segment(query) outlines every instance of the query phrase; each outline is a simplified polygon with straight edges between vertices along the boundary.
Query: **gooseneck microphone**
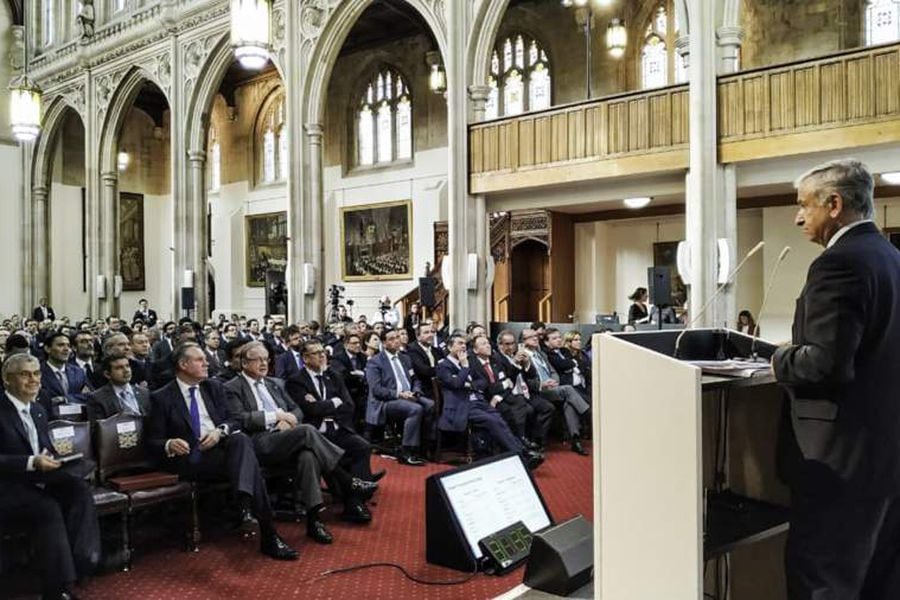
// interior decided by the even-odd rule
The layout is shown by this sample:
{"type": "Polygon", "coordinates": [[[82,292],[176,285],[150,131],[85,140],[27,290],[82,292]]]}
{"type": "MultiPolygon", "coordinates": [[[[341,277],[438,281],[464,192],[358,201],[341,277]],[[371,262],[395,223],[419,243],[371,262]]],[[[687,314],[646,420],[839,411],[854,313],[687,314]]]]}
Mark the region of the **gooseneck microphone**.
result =
{"type": "Polygon", "coordinates": [[[673,357],[677,359],[679,355],[679,350],[681,341],[686,332],[701,318],[721,293],[734,279],[749,259],[765,246],[765,241],[761,241],[750,250],[731,272],[723,283],[719,285],[714,293],[685,327],[676,339],[673,357]]]}
{"type": "Polygon", "coordinates": [[[759,325],[765,310],[776,279],[776,275],[782,263],[791,250],[791,246],[785,246],[779,256],[769,275],[769,280],[757,317],[753,332],[750,332],[753,338],[750,350],[750,357],[755,360],[758,357],[755,349],[759,334],[759,325]]]}

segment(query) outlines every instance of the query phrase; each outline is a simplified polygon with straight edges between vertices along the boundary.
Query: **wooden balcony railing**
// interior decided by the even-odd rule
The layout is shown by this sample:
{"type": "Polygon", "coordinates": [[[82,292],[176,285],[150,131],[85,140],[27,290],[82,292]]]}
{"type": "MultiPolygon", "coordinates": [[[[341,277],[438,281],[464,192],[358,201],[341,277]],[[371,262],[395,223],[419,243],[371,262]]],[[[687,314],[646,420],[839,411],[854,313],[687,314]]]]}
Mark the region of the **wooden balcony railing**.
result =
{"type": "Polygon", "coordinates": [[[538,304],[538,308],[539,320],[546,323],[553,321],[552,316],[552,292],[551,292],[542,297],[538,304]]]}
{"type": "Polygon", "coordinates": [[[688,93],[686,84],[653,90],[626,94],[473,125],[469,128],[471,193],[479,193],[544,185],[616,175],[632,174],[663,169],[687,168],[688,160],[688,93]]]}
{"type": "Polygon", "coordinates": [[[721,77],[718,84],[720,158],[721,162],[735,162],[825,150],[850,148],[900,140],[900,43],[849,51],[816,59],[758,69],[721,77]]]}

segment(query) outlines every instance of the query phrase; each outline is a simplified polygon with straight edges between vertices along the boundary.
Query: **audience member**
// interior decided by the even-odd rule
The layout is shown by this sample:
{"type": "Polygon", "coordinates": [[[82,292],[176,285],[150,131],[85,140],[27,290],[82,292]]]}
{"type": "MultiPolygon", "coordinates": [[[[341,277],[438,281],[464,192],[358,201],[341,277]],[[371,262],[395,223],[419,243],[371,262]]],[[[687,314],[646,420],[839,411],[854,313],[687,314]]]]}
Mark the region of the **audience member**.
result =
{"type": "Polygon", "coordinates": [[[649,296],[647,288],[643,287],[639,287],[627,298],[633,302],[629,309],[628,320],[628,324],[644,323],[649,321],[649,311],[648,304],[649,296]]]}
{"type": "Polygon", "coordinates": [[[508,389],[508,395],[514,397],[513,402],[523,399],[531,409],[527,424],[528,439],[532,441],[539,449],[544,447],[555,410],[552,402],[539,393],[532,394],[527,382],[537,377],[537,373],[529,358],[525,349],[517,347],[515,335],[510,330],[503,330],[498,334],[497,343],[499,350],[499,355],[502,360],[498,361],[505,375],[505,379],[512,383],[508,389]]]}
{"type": "Polygon", "coordinates": [[[88,415],[91,421],[104,419],[119,413],[124,413],[131,416],[147,417],[150,413],[151,408],[150,393],[144,388],[132,385],[132,371],[129,358],[123,353],[110,353],[105,355],[101,363],[103,373],[108,383],[87,396],[88,415]]]}

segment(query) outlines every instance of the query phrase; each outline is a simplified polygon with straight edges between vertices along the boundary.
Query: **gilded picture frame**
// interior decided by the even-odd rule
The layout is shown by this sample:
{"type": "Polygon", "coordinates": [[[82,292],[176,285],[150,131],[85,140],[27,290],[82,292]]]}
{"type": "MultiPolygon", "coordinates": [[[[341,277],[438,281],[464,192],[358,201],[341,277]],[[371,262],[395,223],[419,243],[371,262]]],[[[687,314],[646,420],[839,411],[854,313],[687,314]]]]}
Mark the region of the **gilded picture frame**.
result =
{"type": "Polygon", "coordinates": [[[287,211],[249,215],[245,215],[245,283],[247,287],[254,287],[263,288],[266,284],[266,274],[268,270],[284,271],[287,263],[287,211]]]}
{"type": "Polygon", "coordinates": [[[412,237],[411,233],[412,219],[412,202],[408,199],[347,207],[340,209],[341,241],[341,271],[343,281],[377,281],[410,279],[412,275],[412,237]]]}

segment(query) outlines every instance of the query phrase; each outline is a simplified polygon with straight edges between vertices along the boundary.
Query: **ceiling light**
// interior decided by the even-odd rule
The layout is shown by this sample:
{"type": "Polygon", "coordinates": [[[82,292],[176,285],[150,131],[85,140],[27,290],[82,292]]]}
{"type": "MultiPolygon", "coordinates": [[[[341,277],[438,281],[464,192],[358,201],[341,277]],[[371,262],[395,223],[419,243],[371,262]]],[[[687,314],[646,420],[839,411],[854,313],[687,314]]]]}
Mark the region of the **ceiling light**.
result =
{"type": "Polygon", "coordinates": [[[128,167],[130,163],[130,156],[127,151],[124,149],[117,154],[117,166],[119,171],[125,171],[128,167]]]}
{"type": "Polygon", "coordinates": [[[270,38],[271,8],[269,0],[231,0],[231,40],[235,55],[241,65],[248,69],[258,70],[264,67],[269,60],[270,38]]]}
{"type": "Polygon", "coordinates": [[[881,179],[887,184],[892,185],[900,185],[900,171],[893,172],[887,172],[880,175],[881,179]]]}
{"type": "Polygon", "coordinates": [[[607,48],[610,54],[614,58],[620,58],[624,55],[627,43],[627,31],[624,22],[618,18],[612,18],[607,28],[606,41],[607,48]]]}
{"type": "Polygon", "coordinates": [[[635,197],[631,198],[627,198],[623,200],[625,206],[631,209],[638,209],[646,207],[651,202],[652,198],[648,197],[635,197]]]}

